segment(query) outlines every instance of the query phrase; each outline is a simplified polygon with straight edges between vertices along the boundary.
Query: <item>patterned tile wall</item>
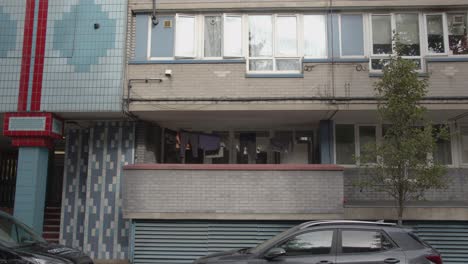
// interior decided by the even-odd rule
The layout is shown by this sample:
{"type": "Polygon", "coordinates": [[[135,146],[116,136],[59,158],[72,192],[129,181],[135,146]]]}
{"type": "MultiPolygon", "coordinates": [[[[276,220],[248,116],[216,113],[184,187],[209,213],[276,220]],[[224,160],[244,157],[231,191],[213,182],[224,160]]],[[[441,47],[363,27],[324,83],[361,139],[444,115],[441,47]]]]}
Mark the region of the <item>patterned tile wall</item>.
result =
{"type": "Polygon", "coordinates": [[[102,122],[87,130],[70,130],[67,134],[66,166],[65,168],[62,211],[61,242],[67,245],[81,248],[94,259],[125,259],[128,255],[129,229],[130,223],[122,218],[121,205],[121,188],[120,184],[122,171],[122,166],[133,162],[134,152],[134,123],[118,122],[102,122]]]}
{"type": "Polygon", "coordinates": [[[26,0],[0,0],[0,112],[13,111],[17,109],[18,88],[21,69],[21,61],[23,42],[24,23],[26,0]]]}
{"type": "Polygon", "coordinates": [[[127,4],[127,0],[49,0],[49,8],[43,85],[41,110],[63,112],[106,111],[119,111],[121,107],[122,88],[125,47],[125,32],[127,4]]]}

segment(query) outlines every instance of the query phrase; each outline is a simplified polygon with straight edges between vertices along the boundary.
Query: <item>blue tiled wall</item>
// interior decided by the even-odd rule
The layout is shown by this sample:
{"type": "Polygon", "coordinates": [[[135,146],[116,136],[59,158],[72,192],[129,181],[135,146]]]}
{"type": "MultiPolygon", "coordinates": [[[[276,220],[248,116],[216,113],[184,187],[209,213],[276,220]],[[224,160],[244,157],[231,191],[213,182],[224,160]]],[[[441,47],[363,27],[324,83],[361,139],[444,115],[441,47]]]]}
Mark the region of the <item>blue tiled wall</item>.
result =
{"type": "Polygon", "coordinates": [[[122,85],[123,77],[126,18],[127,0],[49,0],[49,7],[46,52],[41,110],[61,112],[120,111],[121,107],[122,85]]]}
{"type": "Polygon", "coordinates": [[[23,41],[25,6],[26,0],[0,0],[0,112],[11,111],[15,111],[17,108],[18,89],[21,67],[21,60],[23,41]]]}
{"type": "Polygon", "coordinates": [[[134,127],[132,123],[118,122],[102,122],[88,130],[68,130],[62,209],[61,242],[67,245],[81,248],[93,258],[98,259],[124,259],[128,257],[128,247],[130,223],[122,218],[120,183],[122,171],[122,166],[133,162],[134,142],[134,127]]]}

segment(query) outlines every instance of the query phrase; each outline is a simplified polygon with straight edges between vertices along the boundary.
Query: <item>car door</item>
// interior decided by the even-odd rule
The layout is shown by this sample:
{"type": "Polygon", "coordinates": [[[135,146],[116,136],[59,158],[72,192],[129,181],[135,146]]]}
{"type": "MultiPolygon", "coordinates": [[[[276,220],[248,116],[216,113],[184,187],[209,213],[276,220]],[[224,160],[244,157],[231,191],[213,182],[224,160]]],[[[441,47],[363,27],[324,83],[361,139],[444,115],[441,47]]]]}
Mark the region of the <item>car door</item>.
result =
{"type": "Polygon", "coordinates": [[[285,254],[267,262],[267,263],[284,264],[334,264],[336,256],[336,249],[337,231],[334,229],[324,229],[322,230],[308,231],[296,234],[279,243],[275,248],[282,248],[286,252],[285,254]]]}
{"type": "Polygon", "coordinates": [[[383,230],[375,229],[340,229],[338,232],[338,243],[336,264],[406,264],[406,257],[404,253],[389,237],[383,230]]]}

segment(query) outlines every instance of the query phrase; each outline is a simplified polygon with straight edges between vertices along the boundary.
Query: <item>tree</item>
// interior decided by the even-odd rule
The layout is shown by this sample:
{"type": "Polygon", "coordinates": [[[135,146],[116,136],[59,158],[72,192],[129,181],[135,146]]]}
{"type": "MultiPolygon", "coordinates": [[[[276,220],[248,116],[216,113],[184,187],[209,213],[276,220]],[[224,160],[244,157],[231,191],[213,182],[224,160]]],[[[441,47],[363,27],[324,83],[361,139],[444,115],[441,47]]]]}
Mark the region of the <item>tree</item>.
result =
{"type": "Polygon", "coordinates": [[[398,216],[398,223],[402,225],[403,215],[407,201],[421,199],[425,191],[445,187],[445,166],[437,163],[431,154],[435,152],[437,140],[443,140],[448,138],[448,130],[445,126],[435,129],[425,117],[427,109],[421,105],[421,101],[427,93],[427,80],[420,79],[416,70],[417,66],[413,61],[402,58],[406,45],[400,43],[397,34],[394,38],[394,54],[383,69],[383,77],[375,85],[378,101],[378,114],[383,127],[383,136],[382,141],[376,144],[365,146],[365,151],[357,158],[361,170],[365,170],[366,178],[359,181],[358,185],[387,193],[396,201],[398,216]]]}

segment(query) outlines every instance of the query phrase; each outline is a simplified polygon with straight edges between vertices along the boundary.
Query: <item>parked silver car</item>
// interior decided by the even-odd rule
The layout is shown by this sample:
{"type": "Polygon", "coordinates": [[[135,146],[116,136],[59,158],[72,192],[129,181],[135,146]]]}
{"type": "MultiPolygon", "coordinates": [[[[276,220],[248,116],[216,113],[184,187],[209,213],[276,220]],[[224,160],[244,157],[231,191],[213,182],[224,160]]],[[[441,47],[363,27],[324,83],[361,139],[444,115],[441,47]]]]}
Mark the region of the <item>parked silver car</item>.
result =
{"type": "Polygon", "coordinates": [[[389,264],[442,264],[442,258],[436,250],[416,236],[411,230],[394,224],[379,222],[349,221],[313,221],[304,223],[287,230],[271,239],[253,248],[248,248],[209,255],[196,260],[194,264],[222,264],[226,263],[233,264],[265,264],[269,263],[280,264],[389,264]]]}

